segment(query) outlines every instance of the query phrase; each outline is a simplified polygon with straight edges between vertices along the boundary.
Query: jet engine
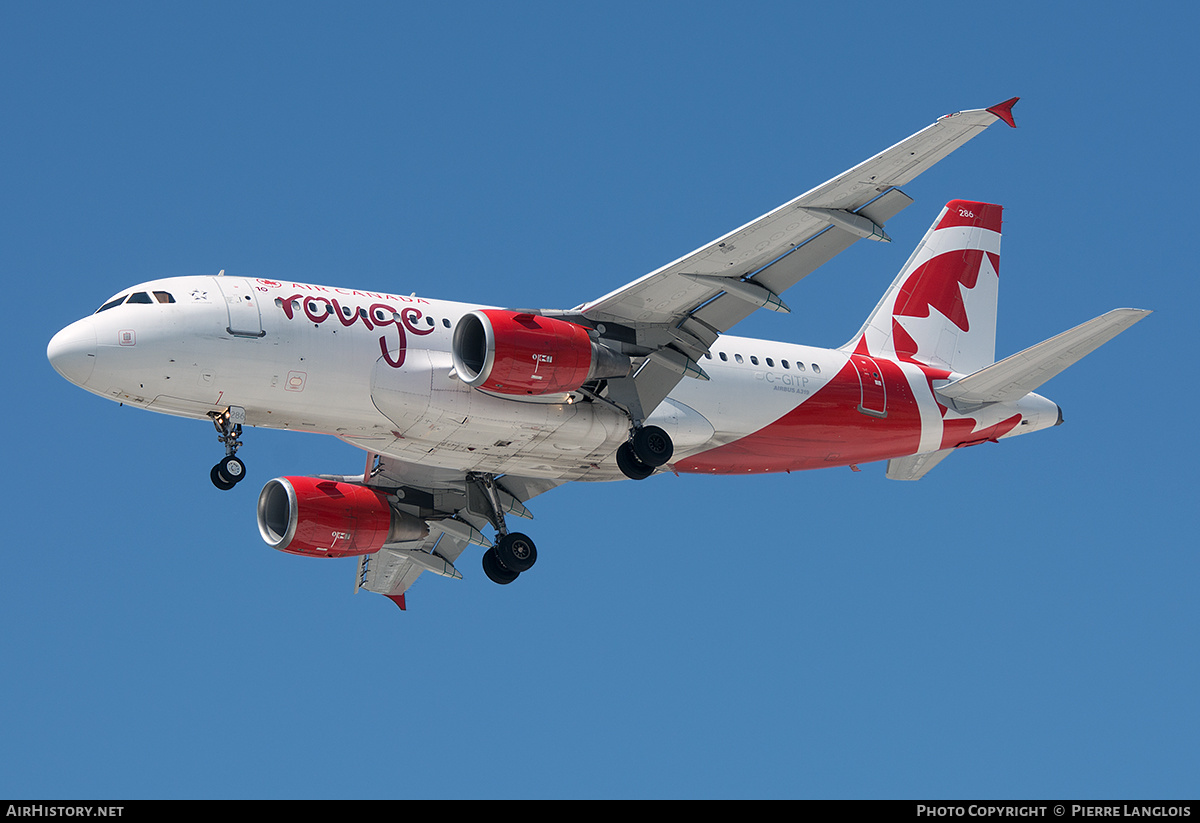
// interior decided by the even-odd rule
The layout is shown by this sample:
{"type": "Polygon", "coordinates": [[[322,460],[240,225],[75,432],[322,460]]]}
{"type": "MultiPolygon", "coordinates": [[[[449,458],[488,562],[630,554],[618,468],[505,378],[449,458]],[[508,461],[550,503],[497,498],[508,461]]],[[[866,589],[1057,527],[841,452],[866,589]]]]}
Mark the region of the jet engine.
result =
{"type": "Polygon", "coordinates": [[[534,314],[504,310],[477,310],[464,315],[458,322],[453,332],[452,357],[457,376],[469,386],[506,395],[547,395],[574,391],[591,379],[626,376],[632,370],[629,358],[591,339],[584,327],[558,319],[534,314]]]}
{"type": "Polygon", "coordinates": [[[283,477],[270,480],[261,491],[257,508],[257,518],[261,537],[273,548],[296,555],[326,557],[347,557],[374,553],[387,543],[422,539],[428,534],[428,526],[420,519],[393,509],[382,492],[359,485],[311,477],[283,477]]]}

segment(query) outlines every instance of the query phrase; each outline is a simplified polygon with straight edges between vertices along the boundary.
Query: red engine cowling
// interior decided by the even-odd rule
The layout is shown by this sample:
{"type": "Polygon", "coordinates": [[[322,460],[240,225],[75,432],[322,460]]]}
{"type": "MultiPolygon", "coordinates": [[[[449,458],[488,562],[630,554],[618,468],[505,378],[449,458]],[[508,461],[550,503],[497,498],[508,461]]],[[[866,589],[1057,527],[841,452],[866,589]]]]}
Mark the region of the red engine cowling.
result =
{"type": "Polygon", "coordinates": [[[323,557],[344,557],[375,553],[386,543],[420,539],[428,534],[428,526],[420,519],[393,510],[381,492],[359,485],[311,477],[283,477],[268,481],[260,494],[257,510],[258,526],[264,541],[273,548],[292,554],[323,557]]]}
{"type": "Polygon", "coordinates": [[[583,327],[554,318],[504,310],[478,310],[466,314],[458,322],[453,333],[452,356],[457,375],[471,387],[507,395],[547,395],[574,391],[591,379],[628,375],[631,366],[628,358],[593,341],[583,327]]]}

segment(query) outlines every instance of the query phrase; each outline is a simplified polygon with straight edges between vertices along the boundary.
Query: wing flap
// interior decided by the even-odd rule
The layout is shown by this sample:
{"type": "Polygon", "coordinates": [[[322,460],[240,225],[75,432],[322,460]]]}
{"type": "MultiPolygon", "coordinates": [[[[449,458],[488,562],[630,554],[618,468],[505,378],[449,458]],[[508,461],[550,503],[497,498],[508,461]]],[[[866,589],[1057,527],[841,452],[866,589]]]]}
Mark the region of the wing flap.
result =
{"type": "Polygon", "coordinates": [[[461,579],[462,575],[454,568],[453,561],[465,549],[466,543],[439,533],[435,533],[421,541],[384,547],[374,554],[360,556],[355,590],[363,589],[392,597],[402,595],[415,581],[422,572],[427,571],[453,579],[461,579]],[[448,557],[441,552],[448,552],[454,556],[448,557]]]}
{"type": "MultiPolygon", "coordinates": [[[[832,225],[801,245],[772,261],[753,276],[752,281],[778,294],[791,287],[855,243],[861,237],[832,225]]],[[[757,307],[727,294],[721,294],[695,311],[692,316],[714,328],[726,330],[750,315],[757,307]]],[[[873,223],[881,225],[913,202],[912,198],[898,189],[891,189],[860,210],[858,214],[864,215],[873,223]]]]}

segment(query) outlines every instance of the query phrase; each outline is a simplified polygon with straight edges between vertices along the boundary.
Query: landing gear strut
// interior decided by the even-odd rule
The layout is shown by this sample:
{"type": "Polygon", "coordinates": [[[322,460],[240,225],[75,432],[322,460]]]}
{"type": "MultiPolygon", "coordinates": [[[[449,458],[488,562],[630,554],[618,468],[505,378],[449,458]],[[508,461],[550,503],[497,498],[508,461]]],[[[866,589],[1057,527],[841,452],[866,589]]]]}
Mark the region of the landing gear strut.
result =
{"type": "Polygon", "coordinates": [[[602,402],[628,417],[630,424],[629,439],[618,448],[615,456],[619,469],[628,479],[639,480],[648,478],[658,468],[667,464],[673,456],[673,442],[668,433],[658,426],[644,426],[644,414],[641,397],[632,387],[632,381],[624,379],[608,381],[610,396],[606,397],[586,389],[580,389],[595,402],[602,402]]]}
{"type": "Polygon", "coordinates": [[[466,479],[483,493],[486,506],[490,510],[486,515],[498,534],[496,544],[485,552],[482,559],[482,566],[489,579],[498,584],[506,585],[514,581],[521,573],[529,570],[537,560],[537,551],[534,542],[525,534],[507,531],[504,510],[493,475],[484,473],[470,473],[466,479]]]}
{"type": "Polygon", "coordinates": [[[218,432],[218,440],[225,446],[226,456],[210,469],[210,478],[215,487],[223,491],[230,490],[245,477],[245,464],[235,455],[241,444],[240,437],[245,419],[245,410],[240,407],[232,406],[219,413],[213,411],[210,415],[218,432]]]}

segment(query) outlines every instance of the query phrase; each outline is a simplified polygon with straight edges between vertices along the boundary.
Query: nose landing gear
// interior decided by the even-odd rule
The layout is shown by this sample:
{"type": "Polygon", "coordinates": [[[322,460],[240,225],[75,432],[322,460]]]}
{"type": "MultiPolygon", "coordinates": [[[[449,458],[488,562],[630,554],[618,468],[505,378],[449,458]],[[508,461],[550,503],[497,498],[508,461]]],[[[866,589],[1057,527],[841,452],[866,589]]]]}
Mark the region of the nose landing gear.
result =
{"type": "Polygon", "coordinates": [[[226,456],[210,469],[210,478],[215,487],[223,491],[230,490],[245,477],[245,464],[235,455],[241,444],[240,437],[245,419],[245,410],[241,407],[231,406],[220,412],[209,413],[218,432],[218,440],[225,446],[226,456]]]}

